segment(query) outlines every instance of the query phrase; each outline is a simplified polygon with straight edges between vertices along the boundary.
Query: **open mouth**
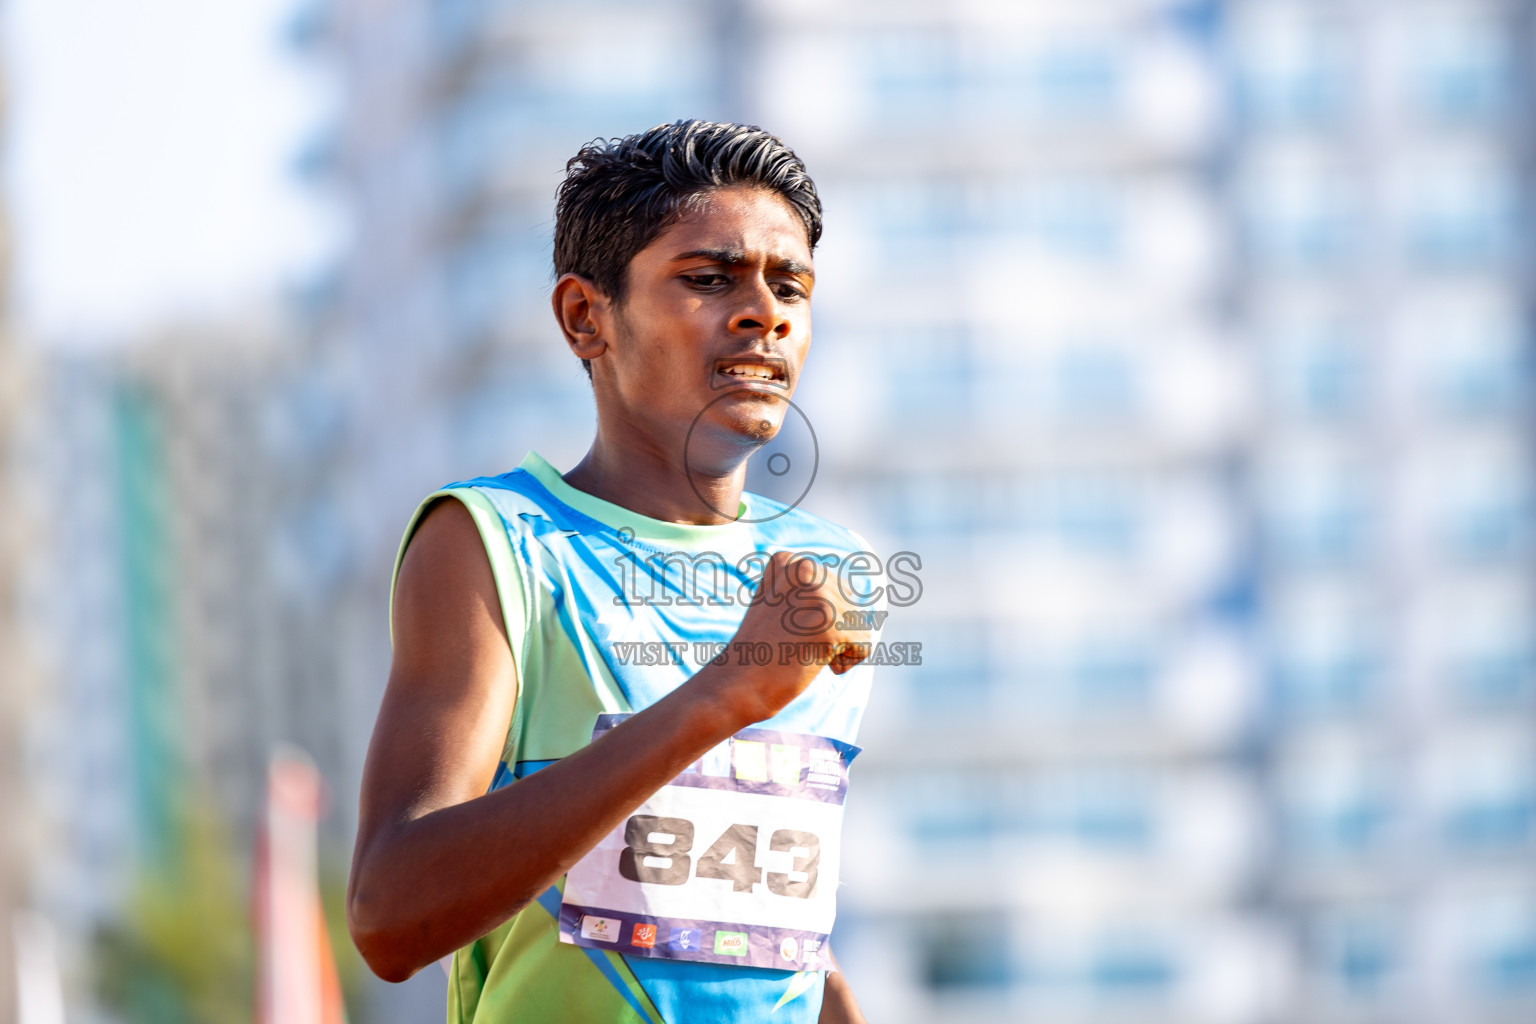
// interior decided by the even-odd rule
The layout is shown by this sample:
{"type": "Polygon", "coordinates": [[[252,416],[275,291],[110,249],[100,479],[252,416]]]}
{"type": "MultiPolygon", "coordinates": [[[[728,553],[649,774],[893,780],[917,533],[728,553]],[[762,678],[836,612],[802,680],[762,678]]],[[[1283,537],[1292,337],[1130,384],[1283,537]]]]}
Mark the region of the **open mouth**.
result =
{"type": "Polygon", "coordinates": [[[763,385],[788,390],[787,365],[781,357],[768,357],[743,356],[717,360],[711,378],[711,387],[715,390],[737,387],[763,385]]]}

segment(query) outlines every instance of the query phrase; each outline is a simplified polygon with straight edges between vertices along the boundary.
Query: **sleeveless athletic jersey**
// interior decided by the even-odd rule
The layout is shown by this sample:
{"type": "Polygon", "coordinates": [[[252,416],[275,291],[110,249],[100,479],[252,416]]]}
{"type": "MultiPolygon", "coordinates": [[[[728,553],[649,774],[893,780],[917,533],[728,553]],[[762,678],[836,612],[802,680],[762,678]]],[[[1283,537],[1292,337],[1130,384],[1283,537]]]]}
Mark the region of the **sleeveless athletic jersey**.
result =
{"type": "MultiPolygon", "coordinates": [[[[507,785],[588,744],[598,715],[644,710],[699,670],[693,644],[729,642],[745,613],[737,565],[745,554],[786,549],[841,557],[868,547],[855,533],[807,513],[746,493],[739,517],[766,522],[693,527],[650,519],[573,489],[544,459],[531,452],[517,469],[502,476],[470,480],[438,491],[422,502],[401,544],[401,557],[423,511],[438,498],[455,497],[472,513],[490,560],[517,669],[519,692],[492,790],[507,785]],[[732,604],[675,603],[685,587],[682,556],[718,553],[727,569],[729,589],[704,590],[703,595],[730,593],[732,604]],[[628,645],[656,641],[687,644],[681,665],[639,655],[628,645]]],[[[819,1015],[825,974],[637,957],[559,942],[558,925],[563,879],[511,920],[453,956],[448,999],[448,1024],[545,1024],[550,1021],[674,1024],[734,1021],[815,1022],[819,1015]]],[[[839,676],[825,669],[800,697],[759,727],[854,741],[870,687],[871,668],[862,664],[839,676]]],[[[494,863],[497,850],[482,853],[494,863]]]]}

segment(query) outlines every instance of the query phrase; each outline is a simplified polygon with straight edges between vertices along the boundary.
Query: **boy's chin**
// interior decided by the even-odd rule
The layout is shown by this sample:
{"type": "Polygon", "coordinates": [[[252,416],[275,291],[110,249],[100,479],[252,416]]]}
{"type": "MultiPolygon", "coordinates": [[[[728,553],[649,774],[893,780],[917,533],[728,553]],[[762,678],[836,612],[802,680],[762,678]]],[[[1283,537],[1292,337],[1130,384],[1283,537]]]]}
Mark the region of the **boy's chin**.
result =
{"type": "Polygon", "coordinates": [[[774,409],[761,415],[741,417],[732,427],[737,438],[742,442],[755,448],[768,443],[776,437],[782,427],[783,419],[781,411],[774,409]]]}
{"type": "Polygon", "coordinates": [[[696,470],[706,466],[731,467],[775,438],[779,432],[783,422],[782,412],[777,409],[766,409],[746,413],[715,418],[713,423],[698,422],[690,433],[687,443],[687,462],[696,470]]]}
{"type": "Polygon", "coordinates": [[[781,395],[755,392],[748,394],[738,394],[725,401],[714,403],[709,419],[713,419],[717,426],[740,440],[760,444],[772,440],[783,424],[787,404],[781,395]]]}

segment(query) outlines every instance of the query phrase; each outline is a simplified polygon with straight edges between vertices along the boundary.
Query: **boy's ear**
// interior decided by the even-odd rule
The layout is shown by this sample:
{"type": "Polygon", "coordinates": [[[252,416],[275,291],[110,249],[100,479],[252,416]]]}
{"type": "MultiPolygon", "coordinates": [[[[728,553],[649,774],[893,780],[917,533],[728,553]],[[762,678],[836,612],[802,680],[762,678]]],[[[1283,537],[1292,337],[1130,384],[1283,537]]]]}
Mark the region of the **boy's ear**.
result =
{"type": "Polygon", "coordinates": [[[555,283],[551,299],[554,315],[573,353],[583,360],[595,359],[606,351],[610,320],[611,302],[590,279],[573,273],[566,273],[555,283]]]}

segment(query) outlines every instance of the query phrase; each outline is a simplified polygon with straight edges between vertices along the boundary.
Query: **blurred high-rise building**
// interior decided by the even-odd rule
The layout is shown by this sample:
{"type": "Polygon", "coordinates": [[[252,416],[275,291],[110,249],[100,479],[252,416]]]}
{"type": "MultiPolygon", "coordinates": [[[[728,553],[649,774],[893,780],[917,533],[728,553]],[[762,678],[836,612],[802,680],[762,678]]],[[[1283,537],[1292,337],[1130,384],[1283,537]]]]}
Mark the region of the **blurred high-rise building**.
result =
{"type": "MultiPolygon", "coordinates": [[[[37,537],[39,509],[28,490],[18,455],[38,367],[18,341],[12,314],[13,236],[10,210],[0,211],[0,818],[6,825],[0,832],[0,1024],[26,1024],[25,1017],[56,1011],[61,997],[54,931],[47,919],[36,913],[31,869],[43,847],[42,795],[29,785],[32,747],[29,727],[47,684],[29,636],[26,602],[27,552],[37,537]]],[[[8,83],[0,82],[0,102],[6,129],[9,122],[8,83]]]]}
{"type": "MultiPolygon", "coordinates": [[[[325,613],[340,575],[333,550],[315,547],[314,492],[322,489],[327,419],[313,373],[283,322],[257,313],[223,322],[170,329],[117,349],[34,352],[26,412],[17,422],[14,474],[31,530],[17,564],[17,589],[41,685],[28,709],[26,778],[37,824],[27,867],[29,900],[55,932],[70,1020],[239,1019],[252,1006],[249,871],[270,750],[278,743],[300,744],[336,779],[352,760],[336,667],[348,645],[343,615],[325,613]]],[[[330,888],[339,889],[347,844],[334,840],[327,851],[330,888]]]]}
{"type": "Polygon", "coordinates": [[[9,824],[0,837],[0,1024],[14,1022],[18,1003],[17,981],[21,973],[17,957],[16,927],[28,902],[26,869],[34,829],[30,795],[24,784],[24,722],[26,710],[35,695],[37,682],[24,640],[19,598],[22,552],[28,540],[28,522],[20,496],[22,488],[14,464],[16,424],[21,414],[27,371],[9,322],[9,222],[0,220],[0,251],[7,254],[0,262],[0,382],[0,508],[8,511],[0,517],[0,817],[9,824]]]}
{"type": "Polygon", "coordinates": [[[1253,361],[1260,424],[1247,457],[1243,496],[1254,528],[1249,573],[1258,610],[1255,654],[1268,686],[1256,747],[1275,837],[1262,895],[1292,954],[1294,1005],[1315,1019],[1516,1021],[1536,1014],[1536,704],[1536,640],[1531,588],[1533,512],[1530,192],[1533,8],[1528,2],[1416,2],[1410,3],[1247,3],[1228,9],[1220,46],[1233,117],[1221,158],[1235,252],[1230,297],[1235,329],[1253,361]]]}
{"type": "Polygon", "coordinates": [[[828,208],[816,300],[816,342],[798,400],[817,430],[821,469],[806,506],[860,528],[885,558],[905,549],[921,559],[922,597],[891,615],[887,638],[923,643],[923,666],[886,670],[871,707],[849,812],[848,868],[836,946],[874,1020],[1514,1022],[1536,1013],[1536,631],[1528,203],[1534,6],[1522,0],[1038,0],[1022,3],[452,0],[330,0],[307,5],[297,33],[337,70],[344,103],[309,155],[349,205],[355,235],[324,304],[328,373],[346,411],[316,550],[338,551],[356,656],[345,663],[348,727],[365,736],[387,667],[386,591],[398,532],[418,498],[448,480],[507,470],[531,447],[568,469],[590,436],[591,396],[546,311],[553,195],[565,162],[583,142],[691,115],[761,122],[805,157],[828,208]]]}

